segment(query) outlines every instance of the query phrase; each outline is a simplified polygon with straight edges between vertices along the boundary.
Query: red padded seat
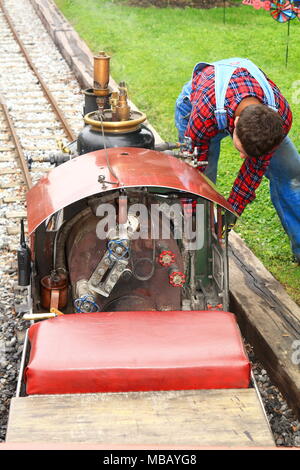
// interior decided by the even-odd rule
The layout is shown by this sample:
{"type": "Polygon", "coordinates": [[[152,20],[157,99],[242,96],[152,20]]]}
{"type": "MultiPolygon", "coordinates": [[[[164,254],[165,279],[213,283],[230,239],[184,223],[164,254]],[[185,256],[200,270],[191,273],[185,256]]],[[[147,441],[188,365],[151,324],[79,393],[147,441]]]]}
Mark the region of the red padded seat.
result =
{"type": "Polygon", "coordinates": [[[239,329],[232,313],[219,311],[132,311],[128,312],[102,312],[87,314],[70,314],[36,323],[29,328],[29,337],[31,346],[29,362],[25,371],[26,390],[28,394],[52,394],[144,391],[231,388],[248,388],[250,379],[250,365],[244,350],[239,329]]]}

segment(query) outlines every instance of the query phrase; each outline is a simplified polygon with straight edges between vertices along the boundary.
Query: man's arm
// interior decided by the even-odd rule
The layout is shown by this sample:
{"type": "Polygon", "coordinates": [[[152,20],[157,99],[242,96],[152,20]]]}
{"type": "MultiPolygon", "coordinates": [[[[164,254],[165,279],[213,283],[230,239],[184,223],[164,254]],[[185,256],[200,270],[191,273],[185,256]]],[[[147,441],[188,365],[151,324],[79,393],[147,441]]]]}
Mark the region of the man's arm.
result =
{"type": "Polygon", "coordinates": [[[255,192],[261,181],[270,163],[271,157],[273,156],[273,152],[261,158],[246,158],[233,185],[228,201],[236,212],[241,215],[247,204],[253,201],[256,196],[255,192]]]}
{"type": "MultiPolygon", "coordinates": [[[[198,161],[203,161],[207,160],[208,156],[210,141],[217,133],[216,122],[214,118],[209,105],[202,105],[201,110],[197,106],[193,107],[185,135],[191,138],[193,146],[198,148],[198,161]]],[[[206,168],[200,166],[199,170],[203,172],[206,168]]]]}

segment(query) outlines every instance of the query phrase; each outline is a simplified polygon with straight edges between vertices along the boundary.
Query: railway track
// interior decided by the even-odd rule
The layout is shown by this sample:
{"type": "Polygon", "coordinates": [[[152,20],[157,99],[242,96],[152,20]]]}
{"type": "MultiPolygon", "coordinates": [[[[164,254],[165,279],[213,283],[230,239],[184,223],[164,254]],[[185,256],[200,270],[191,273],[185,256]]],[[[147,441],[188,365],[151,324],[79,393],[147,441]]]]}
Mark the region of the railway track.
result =
{"type": "MultiPolygon", "coordinates": [[[[25,217],[25,197],[27,189],[37,181],[49,168],[49,164],[39,161],[45,157],[49,157],[57,148],[57,141],[71,142],[82,127],[82,95],[78,83],[33,10],[29,1],[0,0],[0,166],[0,189],[1,193],[0,224],[0,247],[1,255],[0,272],[1,276],[0,295],[0,414],[2,418],[0,425],[0,441],[5,438],[7,416],[10,399],[15,394],[17,373],[22,347],[24,329],[28,326],[22,319],[22,307],[15,309],[16,297],[14,293],[14,287],[16,283],[16,251],[19,241],[19,220],[25,217]],[[33,160],[31,170],[27,168],[27,159],[33,160]]],[[[300,445],[300,424],[293,416],[277,390],[269,381],[266,373],[260,365],[255,365],[255,371],[265,398],[269,419],[277,418],[277,426],[274,430],[276,442],[280,445],[300,445]],[[285,427],[280,421],[280,416],[290,420],[285,427]],[[273,394],[271,400],[269,392],[270,388],[273,394]],[[292,436],[291,428],[296,434],[292,436]]]]}
{"type": "Polygon", "coordinates": [[[1,204],[0,213],[0,273],[1,277],[0,296],[0,416],[0,440],[4,439],[10,398],[15,394],[18,365],[22,348],[25,324],[21,317],[22,308],[15,310],[16,301],[22,303],[23,297],[16,292],[16,251],[19,241],[19,230],[20,220],[24,219],[26,227],[25,199],[27,190],[31,188],[50,167],[49,163],[40,161],[48,158],[58,149],[58,145],[64,145],[71,141],[82,127],[82,99],[80,87],[28,2],[24,9],[24,2],[0,1],[0,193],[1,204]],[[29,171],[27,163],[29,159],[33,162],[29,171]],[[42,41],[43,49],[39,48],[42,41]]]}
{"type": "Polygon", "coordinates": [[[10,220],[9,233],[16,231],[16,224],[18,220],[24,214],[24,179],[27,189],[38,180],[49,165],[38,162],[44,157],[48,156],[57,149],[57,141],[66,142],[74,140],[75,132],[82,128],[81,103],[81,93],[77,83],[56,49],[51,42],[29,4],[25,14],[22,6],[8,1],[4,3],[0,1],[0,41],[4,46],[0,50],[1,106],[1,146],[0,157],[1,161],[0,180],[2,202],[6,205],[5,218],[10,220]],[[30,173],[27,168],[27,159],[34,161],[30,173]],[[41,38],[46,47],[41,51],[37,37],[41,38]],[[33,25],[32,29],[27,28],[29,24],[33,25]]]}

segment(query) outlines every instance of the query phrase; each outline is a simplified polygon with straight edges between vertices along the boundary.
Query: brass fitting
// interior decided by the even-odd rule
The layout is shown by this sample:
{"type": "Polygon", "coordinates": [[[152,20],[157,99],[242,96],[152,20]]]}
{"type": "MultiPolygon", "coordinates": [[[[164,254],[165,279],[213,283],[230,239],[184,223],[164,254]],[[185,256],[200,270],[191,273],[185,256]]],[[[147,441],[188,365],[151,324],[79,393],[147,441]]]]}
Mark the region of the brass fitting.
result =
{"type": "Polygon", "coordinates": [[[118,103],[116,109],[117,113],[117,117],[119,121],[128,121],[130,118],[130,111],[131,111],[127,101],[127,89],[125,83],[126,82],[120,82],[119,87],[119,98],[118,103]]]}
{"type": "Polygon", "coordinates": [[[110,57],[104,51],[100,51],[98,55],[94,57],[94,93],[99,96],[106,96],[109,94],[109,90],[108,86],[110,75],[110,57]]]}
{"type": "Polygon", "coordinates": [[[96,97],[97,110],[87,113],[84,117],[85,123],[91,125],[94,130],[103,132],[114,133],[123,133],[132,132],[138,129],[141,123],[146,120],[146,115],[138,111],[132,111],[128,103],[128,95],[126,85],[124,81],[120,82],[118,87],[119,91],[112,91],[108,85],[110,77],[109,70],[110,56],[101,50],[98,55],[94,57],[94,84],[93,93],[96,97]]]}
{"type": "Polygon", "coordinates": [[[112,92],[109,102],[110,102],[111,109],[112,115],[112,121],[116,121],[118,120],[117,111],[117,107],[119,99],[119,93],[117,92],[112,92]]]}

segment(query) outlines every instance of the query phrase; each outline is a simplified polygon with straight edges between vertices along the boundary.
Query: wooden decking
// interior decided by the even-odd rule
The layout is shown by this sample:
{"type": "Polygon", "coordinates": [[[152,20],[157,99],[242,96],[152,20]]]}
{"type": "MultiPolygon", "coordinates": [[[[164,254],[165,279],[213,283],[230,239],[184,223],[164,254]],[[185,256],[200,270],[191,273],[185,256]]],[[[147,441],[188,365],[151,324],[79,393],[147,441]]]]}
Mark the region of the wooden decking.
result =
{"type": "Polygon", "coordinates": [[[236,313],[239,325],[244,336],[255,349],[255,353],[260,359],[273,381],[281,391],[285,398],[300,418],[300,365],[299,361],[300,317],[300,308],[292,300],[281,285],[266,269],[262,264],[245,245],[237,234],[233,233],[230,236],[230,261],[229,268],[230,276],[231,311],[236,313]]]}
{"type": "Polygon", "coordinates": [[[96,444],[128,446],[180,446],[217,446],[234,448],[239,447],[274,447],[274,442],[262,408],[254,389],[241,389],[237,390],[204,390],[161,392],[141,392],[106,394],[51,395],[12,398],[6,439],[6,443],[67,443],[96,444]]]}

